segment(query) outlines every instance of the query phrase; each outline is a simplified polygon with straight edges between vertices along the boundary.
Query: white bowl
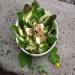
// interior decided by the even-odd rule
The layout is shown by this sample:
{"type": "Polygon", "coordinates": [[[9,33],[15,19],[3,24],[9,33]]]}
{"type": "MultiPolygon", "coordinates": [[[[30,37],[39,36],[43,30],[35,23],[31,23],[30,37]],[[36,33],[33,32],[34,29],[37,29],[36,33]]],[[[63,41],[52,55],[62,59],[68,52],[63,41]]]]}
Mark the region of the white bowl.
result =
{"type": "MultiPolygon", "coordinates": [[[[57,39],[54,44],[50,47],[50,49],[43,53],[39,54],[32,54],[28,52],[23,48],[21,48],[21,50],[29,55],[36,57],[42,56],[50,52],[52,49],[56,44],[57,39]]],[[[58,26],[56,21],[55,20],[57,34],[56,33],[56,38],[58,38],[58,26]]],[[[16,22],[16,26],[18,26],[18,19],[16,22]]],[[[16,41],[18,44],[18,39],[16,37],[16,41]]]]}

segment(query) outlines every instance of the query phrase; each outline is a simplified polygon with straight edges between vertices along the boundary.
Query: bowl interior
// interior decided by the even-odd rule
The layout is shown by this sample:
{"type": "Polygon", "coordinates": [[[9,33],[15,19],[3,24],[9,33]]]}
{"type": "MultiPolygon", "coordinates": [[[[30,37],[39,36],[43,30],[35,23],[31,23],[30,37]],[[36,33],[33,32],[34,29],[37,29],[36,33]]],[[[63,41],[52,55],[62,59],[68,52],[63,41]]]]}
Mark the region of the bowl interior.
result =
{"type": "MultiPolygon", "coordinates": [[[[51,51],[51,50],[56,44],[56,40],[55,42],[50,48],[50,49],[43,53],[39,54],[32,54],[28,52],[23,48],[21,46],[21,50],[29,55],[39,57],[37,56],[42,56],[46,54],[51,51]]],[[[58,38],[58,25],[56,21],[55,20],[56,30],[56,38],[58,38]]],[[[16,22],[16,26],[18,26],[18,19],[16,22]]],[[[16,41],[18,44],[18,39],[16,37],[16,41]]]]}
{"type": "MultiPolygon", "coordinates": [[[[43,53],[39,54],[31,54],[28,52],[23,48],[21,48],[21,50],[29,55],[39,57],[37,56],[42,56],[46,54],[51,51],[51,50],[56,44],[56,40],[55,42],[50,48],[50,49],[43,53]]],[[[58,38],[58,26],[56,21],[55,20],[56,29],[57,35],[56,33],[56,38],[58,38]]],[[[18,19],[16,22],[16,26],[18,26],[18,19]]],[[[18,39],[16,37],[16,41],[18,44],[18,39]]]]}

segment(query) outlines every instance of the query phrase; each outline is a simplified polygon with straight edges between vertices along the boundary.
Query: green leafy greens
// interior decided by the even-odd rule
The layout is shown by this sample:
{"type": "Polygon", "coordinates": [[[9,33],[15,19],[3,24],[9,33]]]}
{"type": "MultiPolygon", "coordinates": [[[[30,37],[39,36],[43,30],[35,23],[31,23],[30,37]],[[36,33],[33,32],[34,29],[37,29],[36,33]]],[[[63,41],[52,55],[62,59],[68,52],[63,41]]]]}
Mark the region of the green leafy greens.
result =
{"type": "Polygon", "coordinates": [[[32,57],[21,51],[19,55],[18,56],[19,62],[21,67],[22,67],[26,66],[24,65],[31,66],[32,62],[32,57]]]}
{"type": "Polygon", "coordinates": [[[57,48],[55,46],[51,51],[49,56],[48,59],[50,62],[58,68],[60,68],[61,64],[60,63],[60,57],[57,53],[57,48]]]}
{"type": "Polygon", "coordinates": [[[50,46],[52,46],[57,39],[55,35],[52,35],[47,37],[48,38],[47,41],[50,46]]]}
{"type": "Polygon", "coordinates": [[[41,73],[41,75],[48,75],[48,67],[45,65],[39,65],[38,68],[39,73],[41,73]]]}

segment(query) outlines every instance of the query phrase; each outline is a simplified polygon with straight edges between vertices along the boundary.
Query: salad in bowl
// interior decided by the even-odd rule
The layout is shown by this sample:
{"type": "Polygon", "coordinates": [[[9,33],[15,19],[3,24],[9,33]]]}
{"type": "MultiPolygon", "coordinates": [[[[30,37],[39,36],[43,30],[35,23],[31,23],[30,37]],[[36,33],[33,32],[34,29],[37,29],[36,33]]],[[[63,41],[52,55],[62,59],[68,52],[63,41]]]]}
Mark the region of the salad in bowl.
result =
{"type": "Polygon", "coordinates": [[[28,54],[34,56],[41,56],[46,54],[55,46],[58,35],[58,29],[57,24],[55,18],[56,20],[56,15],[52,13],[50,13],[46,10],[40,7],[37,1],[35,0],[33,1],[31,5],[27,4],[26,3],[22,11],[17,12],[17,18],[18,18],[15,25],[12,25],[12,27],[15,33],[16,37],[16,41],[18,45],[19,45],[22,50],[23,51],[28,54]]]}

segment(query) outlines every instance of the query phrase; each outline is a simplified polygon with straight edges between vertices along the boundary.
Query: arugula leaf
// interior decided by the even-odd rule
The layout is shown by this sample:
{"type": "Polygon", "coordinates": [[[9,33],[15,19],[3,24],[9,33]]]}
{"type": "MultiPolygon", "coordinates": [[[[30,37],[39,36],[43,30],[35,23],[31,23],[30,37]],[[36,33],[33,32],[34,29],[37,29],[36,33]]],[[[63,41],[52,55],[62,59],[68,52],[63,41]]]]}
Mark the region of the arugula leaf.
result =
{"type": "Polygon", "coordinates": [[[32,8],[33,15],[34,13],[37,17],[38,13],[40,15],[44,13],[44,9],[42,7],[41,9],[39,3],[35,0],[34,1],[31,6],[32,8]],[[35,13],[36,11],[37,15],[35,13]]]}
{"type": "Polygon", "coordinates": [[[17,37],[18,43],[20,47],[24,48],[24,49],[28,46],[29,42],[27,41],[22,37],[17,37]],[[23,39],[23,40],[22,41],[22,39],[23,39]]]}
{"type": "Polygon", "coordinates": [[[11,28],[13,31],[17,33],[17,35],[24,37],[26,35],[24,35],[22,30],[19,26],[13,25],[12,24],[11,28]]]}
{"type": "Polygon", "coordinates": [[[52,46],[56,40],[57,40],[56,35],[52,35],[47,37],[47,41],[50,46],[52,46]]]}
{"type": "Polygon", "coordinates": [[[24,27],[25,21],[24,23],[23,17],[23,15],[24,17],[23,12],[19,11],[21,12],[17,12],[16,14],[18,18],[18,23],[21,28],[21,29],[25,30],[23,29],[24,27]]]}
{"type": "Polygon", "coordinates": [[[53,22],[56,18],[56,16],[57,15],[53,14],[52,15],[47,17],[43,22],[43,23],[45,26],[50,25],[51,22],[52,24],[52,20],[53,22]]]}
{"type": "Polygon", "coordinates": [[[30,12],[31,8],[32,7],[28,4],[25,4],[23,11],[24,14],[26,15],[30,12]]]}
{"type": "Polygon", "coordinates": [[[32,14],[32,15],[30,19],[30,21],[34,23],[35,22],[40,22],[39,19],[45,14],[44,9],[40,8],[37,8],[32,14]]]}
{"type": "Polygon", "coordinates": [[[52,53],[57,53],[57,47],[55,47],[49,52],[52,53]]]}
{"type": "Polygon", "coordinates": [[[19,20],[23,20],[23,12],[20,11],[16,13],[17,16],[19,20]]]}
{"type": "Polygon", "coordinates": [[[36,23],[36,20],[34,16],[31,16],[30,20],[29,18],[29,25],[32,26],[35,21],[36,23]]]}
{"type": "Polygon", "coordinates": [[[30,66],[31,66],[32,62],[32,57],[28,55],[22,51],[21,51],[18,56],[18,59],[21,67],[23,68],[25,65],[30,66]]]}
{"type": "Polygon", "coordinates": [[[20,35],[19,32],[18,27],[16,25],[12,25],[11,28],[13,31],[20,35]]]}
{"type": "Polygon", "coordinates": [[[39,3],[35,0],[34,1],[31,5],[32,9],[32,11],[35,11],[38,7],[39,9],[39,3]]]}
{"type": "Polygon", "coordinates": [[[32,8],[35,7],[36,7],[37,3],[37,1],[34,1],[32,4],[32,6],[28,5],[30,4],[25,4],[24,8],[23,9],[24,18],[25,22],[28,22],[30,17],[32,14],[32,8]]]}
{"type": "Polygon", "coordinates": [[[39,22],[39,20],[45,13],[44,9],[42,8],[38,8],[35,14],[37,22],[38,20],[39,22]],[[36,17],[36,15],[37,15],[37,16],[36,17]]]}
{"type": "Polygon", "coordinates": [[[39,73],[41,73],[43,75],[48,75],[48,69],[46,65],[39,65],[38,68],[39,73]]]}
{"type": "Polygon", "coordinates": [[[37,1],[35,0],[34,1],[31,6],[32,10],[32,14],[33,12],[32,17],[32,18],[36,20],[37,21],[39,21],[39,18],[44,14],[44,10],[41,8],[39,8],[39,5],[37,1]]]}
{"type": "Polygon", "coordinates": [[[17,16],[19,20],[23,20],[23,12],[20,11],[16,13],[17,16]]]}
{"type": "Polygon", "coordinates": [[[51,35],[52,34],[56,35],[57,33],[56,29],[56,25],[54,21],[53,21],[49,24],[52,25],[51,31],[51,35]]]}
{"type": "Polygon", "coordinates": [[[58,59],[60,59],[59,55],[55,53],[52,53],[48,56],[50,57],[48,58],[51,63],[55,65],[57,63],[61,60],[58,59]]]}
{"type": "Polygon", "coordinates": [[[56,29],[57,28],[53,28],[51,31],[51,35],[52,34],[56,35],[57,34],[56,29]]]}
{"type": "Polygon", "coordinates": [[[39,22],[42,22],[46,20],[49,15],[45,12],[45,9],[44,11],[44,15],[41,16],[39,20],[39,22]]]}
{"type": "Polygon", "coordinates": [[[57,53],[57,48],[55,46],[51,51],[49,56],[48,57],[49,62],[51,62],[55,67],[60,68],[61,67],[60,58],[60,57],[57,53]]]}
{"type": "Polygon", "coordinates": [[[45,26],[45,27],[46,34],[49,38],[51,34],[52,35],[56,36],[57,32],[56,29],[56,25],[54,20],[51,21],[46,23],[45,26]]]}

